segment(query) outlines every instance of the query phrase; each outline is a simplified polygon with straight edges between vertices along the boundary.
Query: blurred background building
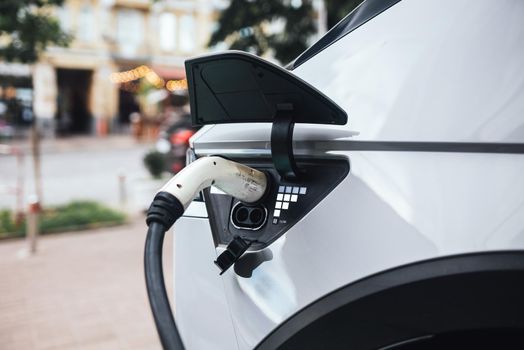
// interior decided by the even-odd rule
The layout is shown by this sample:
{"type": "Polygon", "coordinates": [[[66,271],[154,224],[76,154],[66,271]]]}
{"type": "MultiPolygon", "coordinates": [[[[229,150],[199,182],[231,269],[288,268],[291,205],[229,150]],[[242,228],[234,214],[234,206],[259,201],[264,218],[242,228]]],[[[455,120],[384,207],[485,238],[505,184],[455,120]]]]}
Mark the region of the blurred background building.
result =
{"type": "MultiPolygon", "coordinates": [[[[73,39],[68,47],[48,47],[37,63],[32,66],[15,63],[0,63],[0,96],[4,102],[16,97],[20,105],[9,118],[11,128],[5,132],[15,132],[30,124],[32,117],[31,105],[45,133],[55,135],[85,134],[96,135],[128,131],[133,112],[141,112],[146,120],[158,114],[157,102],[164,100],[169,92],[183,91],[185,87],[183,63],[186,58],[204,52],[219,11],[227,4],[222,1],[192,0],[163,1],[137,0],[66,0],[61,7],[55,8],[55,14],[64,30],[72,34],[73,39]],[[24,115],[23,108],[29,110],[24,115]]],[[[3,103],[4,110],[9,107],[3,103]]]]}
{"type": "Polygon", "coordinates": [[[138,84],[137,76],[145,76],[153,88],[167,88],[172,91],[185,87],[170,82],[184,80],[183,62],[185,58],[203,51],[207,42],[217,5],[211,1],[199,0],[152,2],[148,0],[69,0],[56,12],[64,29],[75,34],[75,39],[69,48],[50,48],[41,64],[56,71],[54,85],[60,97],[56,100],[57,130],[76,133],[94,133],[104,135],[108,130],[117,131],[125,129],[129,125],[131,113],[140,111],[139,100],[134,97],[138,94],[143,95],[143,112],[152,116],[157,112],[146,108],[165,97],[166,93],[158,93],[138,84]]]}

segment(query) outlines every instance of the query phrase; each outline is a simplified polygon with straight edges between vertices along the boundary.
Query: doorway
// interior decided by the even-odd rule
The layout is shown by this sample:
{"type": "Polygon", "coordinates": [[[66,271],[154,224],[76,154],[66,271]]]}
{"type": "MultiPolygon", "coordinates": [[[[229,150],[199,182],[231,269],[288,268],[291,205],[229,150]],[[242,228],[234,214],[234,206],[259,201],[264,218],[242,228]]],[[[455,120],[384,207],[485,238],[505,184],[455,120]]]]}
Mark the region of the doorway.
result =
{"type": "Polygon", "coordinates": [[[121,125],[129,125],[130,121],[130,117],[131,113],[140,111],[139,105],[136,101],[135,94],[129,91],[121,89],[119,91],[119,121],[121,125]]]}
{"type": "Polygon", "coordinates": [[[56,127],[57,133],[64,136],[75,134],[88,134],[92,132],[92,117],[88,107],[90,90],[92,78],[92,70],[70,69],[57,69],[57,79],[58,91],[57,104],[56,127]]]}

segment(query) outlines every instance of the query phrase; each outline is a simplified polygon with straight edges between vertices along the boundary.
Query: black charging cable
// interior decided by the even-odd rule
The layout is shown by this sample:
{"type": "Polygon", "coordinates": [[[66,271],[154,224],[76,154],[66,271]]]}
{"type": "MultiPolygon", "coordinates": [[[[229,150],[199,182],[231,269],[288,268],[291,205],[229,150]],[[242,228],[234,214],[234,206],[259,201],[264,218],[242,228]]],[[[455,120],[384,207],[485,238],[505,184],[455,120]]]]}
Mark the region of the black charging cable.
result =
{"type": "Polygon", "coordinates": [[[181,350],[185,349],[171,309],[164,281],[162,262],[162,251],[165,234],[170,228],[184,213],[184,207],[176,197],[167,192],[159,192],[155,197],[148,211],[146,221],[148,227],[148,231],[145,246],[144,262],[146,285],[151,308],[158,333],[164,350],[181,350]]]}
{"type": "MultiPolygon", "coordinates": [[[[146,239],[144,260],[146,284],[151,307],[157,330],[164,350],[180,350],[185,349],[171,310],[165,286],[162,263],[162,249],[165,234],[176,221],[183,215],[185,208],[199,191],[209,186],[214,185],[237,199],[252,203],[261,199],[269,188],[267,176],[263,172],[235,162],[218,157],[205,157],[194,161],[170,180],[155,197],[148,211],[146,221],[149,228],[146,239]]],[[[236,236],[215,262],[220,269],[222,273],[234,264],[248,248],[251,242],[236,236]]]]}

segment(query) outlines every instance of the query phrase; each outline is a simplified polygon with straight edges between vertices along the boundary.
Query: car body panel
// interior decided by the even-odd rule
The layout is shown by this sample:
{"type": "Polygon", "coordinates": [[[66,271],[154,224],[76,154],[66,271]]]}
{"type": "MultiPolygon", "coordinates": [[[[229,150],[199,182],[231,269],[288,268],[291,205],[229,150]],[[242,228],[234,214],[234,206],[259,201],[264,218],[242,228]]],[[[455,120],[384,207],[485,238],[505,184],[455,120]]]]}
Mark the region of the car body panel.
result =
{"type": "Polygon", "coordinates": [[[237,344],[222,281],[213,262],[215,258],[215,248],[209,228],[209,221],[202,216],[207,215],[203,202],[193,202],[187,209],[184,217],[175,224],[172,230],[175,236],[174,243],[174,265],[176,272],[174,276],[174,312],[183,341],[188,349],[237,349],[237,344]]]}
{"type": "Polygon", "coordinates": [[[524,100],[522,96],[524,89],[524,47],[523,2],[516,0],[495,1],[481,0],[472,5],[470,1],[423,1],[403,0],[334,44],[296,69],[294,73],[330,97],[348,113],[348,127],[359,132],[358,140],[461,142],[524,142],[524,100]]]}
{"type": "Polygon", "coordinates": [[[321,296],[348,283],[391,267],[443,256],[484,251],[515,249],[524,249],[524,231],[521,226],[524,221],[524,179],[521,175],[524,168],[524,155],[479,155],[384,152],[355,152],[348,155],[351,161],[351,174],[307,216],[268,248],[272,251],[273,259],[261,265],[249,279],[239,277],[232,270],[223,275],[232,315],[242,349],[253,348],[262,338],[282,321],[321,296]],[[479,190],[478,183],[485,183],[483,189],[479,190]],[[486,170],[486,161],[493,165],[486,170]]]}
{"type": "MultiPolygon", "coordinates": [[[[270,246],[273,259],[260,265],[250,278],[239,277],[232,268],[220,277],[224,285],[240,349],[252,348],[277,325],[298,310],[329,292],[348,283],[391,267],[443,256],[486,251],[524,249],[524,199],[524,155],[491,154],[380,152],[347,152],[351,165],[351,174],[311,212],[289,231],[270,246]]],[[[206,264],[218,277],[218,270],[211,264],[217,254],[208,250],[207,256],[199,255],[199,264],[206,264]]],[[[213,243],[206,219],[203,236],[207,236],[208,246],[213,243]]],[[[197,242],[184,242],[184,249],[198,250],[197,242]]],[[[188,259],[183,261],[176,271],[189,269],[194,273],[194,265],[186,267],[188,259]]],[[[229,320],[229,314],[213,314],[218,319],[229,320]]],[[[215,291],[223,296],[223,291],[215,291]]]]}

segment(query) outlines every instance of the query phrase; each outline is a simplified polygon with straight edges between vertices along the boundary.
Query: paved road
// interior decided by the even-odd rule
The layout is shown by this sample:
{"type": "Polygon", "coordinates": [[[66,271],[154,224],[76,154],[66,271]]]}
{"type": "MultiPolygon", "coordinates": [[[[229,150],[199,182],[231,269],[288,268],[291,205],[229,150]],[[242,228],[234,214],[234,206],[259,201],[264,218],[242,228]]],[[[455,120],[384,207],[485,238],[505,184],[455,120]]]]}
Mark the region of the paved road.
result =
{"type": "MultiPolygon", "coordinates": [[[[26,244],[23,240],[5,241],[0,242],[0,349],[5,350],[49,350],[54,349],[83,350],[117,350],[121,349],[138,350],[161,349],[147,301],[144,282],[142,258],[145,229],[143,218],[139,218],[133,224],[116,228],[78,233],[52,235],[41,238],[38,253],[34,256],[24,258],[21,253],[26,244]]],[[[169,234],[166,239],[164,256],[167,285],[171,285],[172,238],[169,234]]]]}
{"type": "MultiPolygon", "coordinates": [[[[86,137],[81,137],[44,141],[42,147],[42,163],[43,199],[45,205],[65,203],[73,199],[90,199],[100,201],[113,206],[119,206],[119,198],[118,175],[122,172],[127,175],[127,193],[129,205],[134,210],[143,200],[136,194],[143,186],[151,188],[150,177],[142,162],[143,157],[147,151],[153,147],[151,144],[144,144],[138,143],[126,136],[115,136],[106,138],[86,137]]],[[[15,196],[4,193],[6,188],[16,184],[16,162],[14,157],[10,156],[0,155],[0,208],[15,208],[15,196]]],[[[25,164],[26,183],[25,190],[26,195],[34,191],[32,162],[29,152],[25,164]]],[[[28,151],[28,142],[19,144],[28,151]]]]}

